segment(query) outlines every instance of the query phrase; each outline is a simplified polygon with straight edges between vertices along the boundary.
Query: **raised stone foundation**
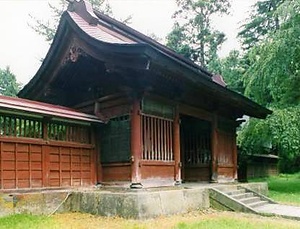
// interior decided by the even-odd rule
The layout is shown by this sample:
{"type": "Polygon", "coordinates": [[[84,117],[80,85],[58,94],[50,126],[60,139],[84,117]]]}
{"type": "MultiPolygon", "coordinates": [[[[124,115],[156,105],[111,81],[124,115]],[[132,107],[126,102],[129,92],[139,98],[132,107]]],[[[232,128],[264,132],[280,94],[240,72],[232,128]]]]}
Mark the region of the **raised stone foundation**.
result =
{"type": "MultiPolygon", "coordinates": [[[[185,213],[191,211],[208,209],[210,207],[209,188],[223,185],[221,184],[185,184],[178,187],[168,187],[152,189],[145,189],[137,190],[114,188],[109,189],[105,188],[99,188],[84,190],[59,190],[43,191],[32,193],[4,193],[0,194],[0,216],[16,213],[21,213],[44,214],[48,215],[58,212],[70,212],[74,211],[106,216],[118,216],[126,218],[144,219],[149,218],[153,218],[162,215],[170,215],[180,213],[185,213]]],[[[266,183],[252,183],[242,185],[265,195],[268,189],[266,183]]]]}

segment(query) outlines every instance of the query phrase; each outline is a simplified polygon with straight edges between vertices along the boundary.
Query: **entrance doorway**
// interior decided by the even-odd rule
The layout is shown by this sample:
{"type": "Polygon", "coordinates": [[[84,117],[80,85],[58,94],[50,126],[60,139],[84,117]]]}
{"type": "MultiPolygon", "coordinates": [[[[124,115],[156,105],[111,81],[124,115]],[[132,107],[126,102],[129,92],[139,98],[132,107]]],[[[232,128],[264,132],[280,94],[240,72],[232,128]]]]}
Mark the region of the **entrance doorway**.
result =
{"type": "Polygon", "coordinates": [[[181,124],[180,128],[181,132],[181,137],[180,141],[181,145],[182,176],[182,181],[209,181],[211,176],[211,124],[209,121],[203,120],[191,116],[183,115],[181,117],[181,124]]]}

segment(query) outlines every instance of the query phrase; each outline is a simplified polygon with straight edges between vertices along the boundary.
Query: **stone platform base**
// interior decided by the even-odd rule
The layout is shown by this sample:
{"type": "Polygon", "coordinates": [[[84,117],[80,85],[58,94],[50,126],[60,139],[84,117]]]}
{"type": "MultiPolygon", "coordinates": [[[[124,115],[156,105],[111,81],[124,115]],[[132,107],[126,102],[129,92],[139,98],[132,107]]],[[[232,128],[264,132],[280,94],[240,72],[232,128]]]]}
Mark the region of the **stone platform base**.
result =
{"type": "MultiPolygon", "coordinates": [[[[169,215],[181,213],[185,213],[191,211],[208,209],[210,207],[209,188],[224,185],[226,184],[210,184],[188,183],[180,186],[165,187],[159,188],[154,188],[135,190],[123,188],[108,188],[104,187],[81,190],[70,189],[72,190],[42,190],[38,192],[19,193],[21,192],[0,193],[0,216],[16,213],[26,213],[50,215],[59,212],[82,212],[105,216],[118,216],[126,218],[143,219],[156,217],[162,215],[169,215]]],[[[256,191],[263,194],[267,193],[268,188],[266,183],[252,183],[250,184],[242,184],[256,191]]]]}

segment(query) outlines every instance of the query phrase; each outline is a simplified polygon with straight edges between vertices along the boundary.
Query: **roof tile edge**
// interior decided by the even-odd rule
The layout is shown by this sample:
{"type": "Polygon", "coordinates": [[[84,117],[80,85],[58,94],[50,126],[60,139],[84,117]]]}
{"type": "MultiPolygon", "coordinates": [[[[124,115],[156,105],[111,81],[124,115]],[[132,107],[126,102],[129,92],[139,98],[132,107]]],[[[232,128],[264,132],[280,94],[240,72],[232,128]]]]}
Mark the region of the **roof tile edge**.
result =
{"type": "Polygon", "coordinates": [[[98,18],[94,13],[92,6],[90,2],[85,0],[81,0],[77,1],[76,0],[74,1],[69,1],[69,5],[68,6],[67,11],[74,12],[78,14],[80,16],[88,23],[95,26],[98,24],[98,18]]]}

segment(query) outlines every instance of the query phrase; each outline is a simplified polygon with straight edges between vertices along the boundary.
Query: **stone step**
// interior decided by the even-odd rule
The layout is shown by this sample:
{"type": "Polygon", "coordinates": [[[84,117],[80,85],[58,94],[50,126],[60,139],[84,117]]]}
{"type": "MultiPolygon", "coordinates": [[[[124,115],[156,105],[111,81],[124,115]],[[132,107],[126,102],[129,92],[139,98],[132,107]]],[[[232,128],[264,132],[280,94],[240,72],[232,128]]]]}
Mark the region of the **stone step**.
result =
{"type": "Polygon", "coordinates": [[[245,198],[252,197],[255,195],[251,192],[247,192],[238,194],[234,195],[231,195],[232,198],[239,200],[245,198]]]}
{"type": "Polygon", "coordinates": [[[224,193],[230,196],[232,196],[245,193],[246,191],[243,189],[238,189],[240,190],[235,190],[225,191],[224,193]]]}
{"type": "Polygon", "coordinates": [[[248,204],[249,207],[254,208],[262,206],[267,204],[270,202],[261,200],[250,204],[248,204]]]}
{"type": "Polygon", "coordinates": [[[238,200],[243,203],[248,205],[254,203],[256,203],[262,200],[260,199],[262,198],[258,197],[252,196],[254,197],[249,197],[238,200]]]}

